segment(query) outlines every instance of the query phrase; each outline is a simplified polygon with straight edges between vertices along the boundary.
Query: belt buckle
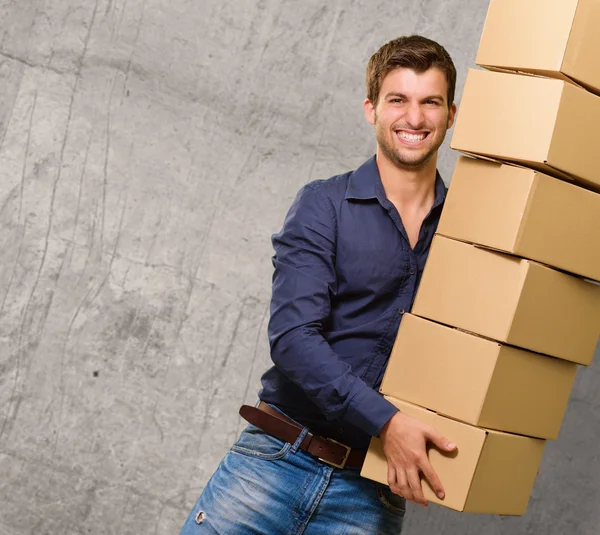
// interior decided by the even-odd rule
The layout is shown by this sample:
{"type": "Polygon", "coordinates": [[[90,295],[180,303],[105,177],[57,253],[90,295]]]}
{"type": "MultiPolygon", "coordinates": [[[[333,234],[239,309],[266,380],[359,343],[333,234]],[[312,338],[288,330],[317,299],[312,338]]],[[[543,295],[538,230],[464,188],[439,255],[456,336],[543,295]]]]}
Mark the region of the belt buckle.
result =
{"type": "Polygon", "coordinates": [[[325,438],[329,441],[346,449],[344,456],[340,464],[335,463],[331,461],[318,457],[318,459],[328,465],[341,469],[345,468],[346,463],[349,457],[352,448],[335,440],[331,438],[325,438]]]}

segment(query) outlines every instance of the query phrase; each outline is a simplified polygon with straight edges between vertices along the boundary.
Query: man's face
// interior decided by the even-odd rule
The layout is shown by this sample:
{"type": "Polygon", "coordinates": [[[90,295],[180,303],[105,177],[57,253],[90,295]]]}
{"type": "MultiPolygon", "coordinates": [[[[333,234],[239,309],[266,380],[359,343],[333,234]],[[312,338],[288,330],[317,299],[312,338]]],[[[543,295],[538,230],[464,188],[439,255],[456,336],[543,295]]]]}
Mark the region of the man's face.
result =
{"type": "Polygon", "coordinates": [[[447,102],[447,82],[444,74],[439,68],[432,68],[420,74],[406,68],[397,68],[386,75],[381,86],[378,103],[376,107],[367,99],[364,104],[367,120],[375,126],[377,143],[381,154],[398,168],[417,170],[424,167],[434,159],[447,131],[453,124],[456,107],[447,102]]]}

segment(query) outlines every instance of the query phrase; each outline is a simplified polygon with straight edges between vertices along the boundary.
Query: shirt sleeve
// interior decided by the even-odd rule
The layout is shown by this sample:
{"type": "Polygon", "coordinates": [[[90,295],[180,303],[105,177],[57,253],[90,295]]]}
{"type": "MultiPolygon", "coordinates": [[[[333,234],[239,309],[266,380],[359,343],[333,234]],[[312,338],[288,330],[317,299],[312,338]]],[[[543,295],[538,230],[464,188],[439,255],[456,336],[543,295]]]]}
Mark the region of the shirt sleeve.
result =
{"type": "Polygon", "coordinates": [[[299,385],[329,420],[341,420],[352,424],[376,437],[382,428],[398,409],[353,373],[350,366],[335,353],[321,334],[331,312],[331,296],[336,294],[335,252],[336,248],[337,221],[331,200],[313,184],[309,184],[299,192],[287,215],[281,232],[273,236],[273,246],[275,250],[271,310],[268,330],[272,361],[290,380],[299,385]]]}

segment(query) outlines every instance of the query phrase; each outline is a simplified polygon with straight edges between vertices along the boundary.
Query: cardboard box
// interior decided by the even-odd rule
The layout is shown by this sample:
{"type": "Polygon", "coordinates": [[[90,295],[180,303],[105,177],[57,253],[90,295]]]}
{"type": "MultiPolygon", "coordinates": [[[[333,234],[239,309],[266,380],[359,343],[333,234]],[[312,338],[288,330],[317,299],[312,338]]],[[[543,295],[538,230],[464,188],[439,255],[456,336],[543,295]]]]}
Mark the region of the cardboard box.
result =
{"type": "Polygon", "coordinates": [[[471,69],[468,74],[450,147],[461,151],[522,164],[553,176],[576,182],[580,185],[596,190],[600,189],[600,174],[597,158],[598,148],[600,144],[600,97],[561,80],[471,69]]]}
{"type": "MultiPolygon", "coordinates": [[[[428,424],[457,444],[457,452],[443,453],[431,446],[428,453],[430,462],[442,482],[446,495],[443,501],[439,499],[425,480],[422,485],[425,497],[429,501],[460,511],[479,513],[510,515],[521,515],[525,513],[545,445],[544,440],[483,429],[447,418],[412,404],[388,397],[401,411],[428,424]]],[[[360,475],[387,485],[387,462],[379,439],[373,437],[360,475]]]]}
{"type": "Polygon", "coordinates": [[[384,394],[408,401],[450,417],[478,426],[540,438],[553,439],[557,437],[577,370],[577,364],[508,346],[409,314],[404,314],[380,390],[384,394]]]}
{"type": "Polygon", "coordinates": [[[526,0],[491,0],[480,43],[476,63],[485,67],[498,68],[535,73],[567,80],[571,79],[584,86],[591,91],[600,94],[600,65],[598,61],[598,52],[600,48],[600,2],[596,0],[526,0]]]}
{"type": "Polygon", "coordinates": [[[591,362],[600,331],[600,285],[557,271],[538,263],[435,235],[412,310],[416,315],[459,328],[519,347],[586,365],[591,362]]]}
{"type": "Polygon", "coordinates": [[[451,238],[483,245],[522,257],[535,260],[600,282],[600,194],[583,189],[529,169],[465,157],[460,157],[455,168],[437,232],[451,238]]]}

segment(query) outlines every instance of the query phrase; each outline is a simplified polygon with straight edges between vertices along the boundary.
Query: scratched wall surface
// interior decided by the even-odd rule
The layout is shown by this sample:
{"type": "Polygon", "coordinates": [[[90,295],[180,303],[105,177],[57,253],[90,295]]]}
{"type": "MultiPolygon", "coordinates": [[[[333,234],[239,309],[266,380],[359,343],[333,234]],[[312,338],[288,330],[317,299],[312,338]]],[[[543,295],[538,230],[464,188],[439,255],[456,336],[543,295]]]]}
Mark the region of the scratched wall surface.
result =
{"type": "MultiPolygon", "coordinates": [[[[362,115],[364,67],[369,56],[386,40],[405,33],[422,33],[441,41],[455,58],[459,72],[459,96],[467,67],[473,64],[487,5],[477,0],[356,0],[284,2],[275,0],[0,0],[0,531],[1,535],[140,534],[176,534],[188,511],[242,425],[236,411],[242,402],[255,400],[260,375],[269,361],[266,330],[271,270],[270,235],[278,230],[295,192],[307,181],[352,169],[373,153],[373,134],[362,115]]],[[[560,439],[548,446],[527,516],[517,519],[460,515],[436,506],[423,511],[410,507],[405,534],[596,534],[600,523],[599,370],[598,364],[580,372],[560,439]]],[[[445,148],[439,167],[448,182],[456,156],[445,148]]]]}

